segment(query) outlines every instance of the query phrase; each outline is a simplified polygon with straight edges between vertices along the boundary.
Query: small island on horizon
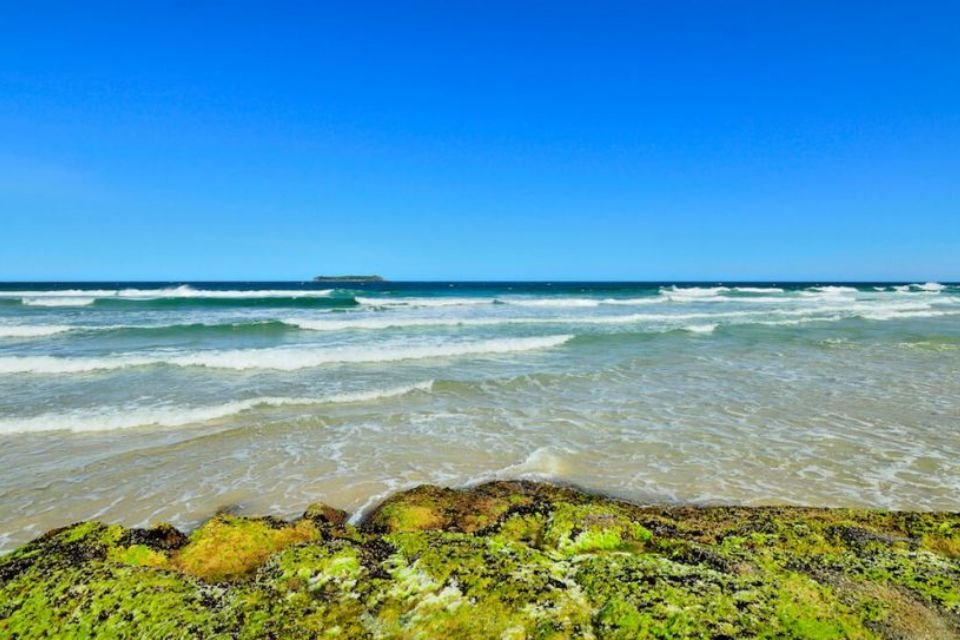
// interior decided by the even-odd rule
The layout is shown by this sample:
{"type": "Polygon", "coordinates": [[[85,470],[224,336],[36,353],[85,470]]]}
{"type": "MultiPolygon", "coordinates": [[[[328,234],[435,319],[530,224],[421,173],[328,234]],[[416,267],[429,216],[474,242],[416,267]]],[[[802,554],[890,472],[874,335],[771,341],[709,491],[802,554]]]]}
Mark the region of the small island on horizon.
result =
{"type": "Polygon", "coordinates": [[[378,275],[346,275],[328,276],[320,275],[313,278],[313,282],[384,282],[387,280],[383,277],[378,275]]]}

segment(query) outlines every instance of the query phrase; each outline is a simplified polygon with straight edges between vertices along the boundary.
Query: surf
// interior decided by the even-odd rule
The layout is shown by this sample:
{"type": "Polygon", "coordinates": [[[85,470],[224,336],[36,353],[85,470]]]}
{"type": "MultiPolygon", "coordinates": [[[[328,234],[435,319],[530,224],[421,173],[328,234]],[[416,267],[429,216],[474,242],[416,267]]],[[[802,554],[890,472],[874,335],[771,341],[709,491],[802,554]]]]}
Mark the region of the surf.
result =
{"type": "Polygon", "coordinates": [[[276,347],[251,349],[218,350],[178,353],[119,354],[98,357],[24,356],[0,357],[0,374],[52,374],[83,373],[151,366],[197,367],[239,370],[260,369],[284,371],[291,371],[327,365],[394,362],[406,360],[437,359],[514,353],[557,347],[573,339],[574,335],[555,335],[551,336],[520,338],[507,338],[410,346],[398,345],[330,347],[276,347]]]}
{"type": "Polygon", "coordinates": [[[151,426],[172,427],[206,423],[259,409],[286,407],[310,408],[320,405],[349,404],[372,402],[403,396],[416,392],[430,392],[435,381],[429,380],[413,384],[383,389],[375,389],[341,393],[320,397],[256,397],[207,406],[194,407],[176,406],[154,407],[124,407],[111,410],[76,411],[61,413],[52,413],[29,417],[0,419],[0,434],[30,433],[46,431],[70,431],[74,432],[109,431],[151,426]]]}

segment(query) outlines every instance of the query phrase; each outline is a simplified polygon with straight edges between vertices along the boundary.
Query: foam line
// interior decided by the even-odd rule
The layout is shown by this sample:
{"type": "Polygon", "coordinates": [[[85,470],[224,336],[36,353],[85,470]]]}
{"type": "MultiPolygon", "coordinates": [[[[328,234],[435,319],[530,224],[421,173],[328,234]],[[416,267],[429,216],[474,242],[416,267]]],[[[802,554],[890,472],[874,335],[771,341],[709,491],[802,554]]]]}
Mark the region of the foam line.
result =
{"type": "Polygon", "coordinates": [[[417,391],[431,392],[434,381],[430,380],[409,385],[390,388],[337,394],[320,398],[300,397],[263,397],[232,401],[217,405],[198,407],[168,407],[120,408],[104,411],[82,411],[46,414],[27,418],[12,418],[0,420],[0,434],[7,434],[62,430],[77,431],[107,431],[143,426],[178,426],[207,422],[265,407],[302,406],[369,402],[401,396],[417,391]]]}
{"type": "Polygon", "coordinates": [[[125,354],[100,357],[12,356],[0,358],[0,373],[28,373],[49,374],[93,372],[154,365],[189,366],[239,370],[266,369],[289,371],[332,364],[389,362],[417,359],[442,358],[520,352],[559,346],[573,339],[572,335],[499,339],[481,341],[419,346],[355,346],[326,348],[282,347],[179,353],[125,354]]]}

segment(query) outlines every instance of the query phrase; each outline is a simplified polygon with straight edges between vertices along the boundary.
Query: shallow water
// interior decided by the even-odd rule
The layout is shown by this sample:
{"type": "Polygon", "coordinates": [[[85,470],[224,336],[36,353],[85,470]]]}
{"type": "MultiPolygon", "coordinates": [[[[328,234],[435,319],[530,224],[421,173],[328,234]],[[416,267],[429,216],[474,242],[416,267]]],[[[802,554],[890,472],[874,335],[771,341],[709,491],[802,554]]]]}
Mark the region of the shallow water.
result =
{"type": "Polygon", "coordinates": [[[857,505],[907,509],[960,510],[960,286],[947,285],[512,283],[395,283],[351,285],[349,290],[299,283],[86,284],[0,284],[0,550],[8,550],[50,528],[90,517],[137,526],[164,519],[188,528],[225,505],[250,513],[295,514],[316,500],[360,513],[388,493],[424,482],[459,485],[497,477],[551,478],[649,503],[661,501],[857,505]]]}

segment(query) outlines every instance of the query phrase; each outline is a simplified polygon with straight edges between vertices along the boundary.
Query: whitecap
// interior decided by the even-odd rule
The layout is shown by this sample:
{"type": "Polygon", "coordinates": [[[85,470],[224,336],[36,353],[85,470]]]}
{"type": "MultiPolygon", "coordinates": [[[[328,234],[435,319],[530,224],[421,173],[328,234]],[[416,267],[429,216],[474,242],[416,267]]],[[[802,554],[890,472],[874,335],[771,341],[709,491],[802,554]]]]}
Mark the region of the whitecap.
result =
{"type": "Polygon", "coordinates": [[[320,331],[375,330],[426,327],[493,326],[517,324],[522,325],[619,325],[634,324],[643,322],[666,323],[693,319],[719,317],[735,317],[754,314],[758,312],[742,311],[738,312],[671,314],[660,314],[640,313],[624,315],[511,317],[507,316],[479,318],[413,318],[409,317],[393,318],[373,318],[369,317],[340,320],[287,318],[283,320],[284,324],[307,330],[320,331]]]}
{"type": "Polygon", "coordinates": [[[51,336],[70,331],[73,327],[66,325],[0,325],[0,338],[31,338],[51,336]]]}
{"type": "Polygon", "coordinates": [[[152,289],[127,288],[123,289],[72,289],[50,290],[0,290],[0,298],[21,298],[24,304],[52,306],[69,306],[68,299],[79,300],[74,305],[90,304],[94,299],[113,299],[146,300],[172,298],[239,298],[246,299],[269,298],[304,298],[329,297],[335,293],[335,289],[301,290],[268,289],[260,290],[230,290],[196,289],[188,285],[183,286],[152,289]]]}
{"type": "Polygon", "coordinates": [[[402,306],[407,307],[439,307],[456,306],[487,305],[494,304],[495,300],[491,298],[460,298],[448,297],[426,298],[419,297],[399,298],[375,298],[358,296],[354,299],[361,305],[380,307],[402,306]]]}
{"type": "Polygon", "coordinates": [[[0,373],[78,373],[154,365],[191,366],[240,370],[265,369],[289,371],[334,364],[391,362],[407,360],[503,354],[543,349],[561,345],[572,339],[573,335],[518,338],[505,338],[479,341],[426,345],[345,346],[325,348],[283,347],[178,353],[158,352],[142,354],[124,354],[99,357],[15,356],[0,357],[0,373]]]}
{"type": "Polygon", "coordinates": [[[711,298],[716,297],[723,293],[729,292],[730,288],[722,286],[712,287],[680,287],[673,285],[670,287],[661,287],[660,294],[672,299],[680,300],[687,299],[711,298]]]}
{"type": "Polygon", "coordinates": [[[778,287],[774,287],[734,287],[734,291],[742,293],[754,293],[758,294],[779,293],[784,293],[784,289],[778,287]]]}
{"type": "Polygon", "coordinates": [[[580,298],[536,298],[528,299],[503,297],[498,300],[505,304],[517,306],[530,307],[562,308],[569,307],[594,307],[599,306],[600,301],[596,299],[580,298]]]}
{"type": "Polygon", "coordinates": [[[334,293],[334,289],[312,290],[229,290],[195,289],[187,284],[176,288],[154,289],[123,289],[116,292],[115,297],[125,299],[193,298],[228,299],[290,298],[305,298],[328,297],[334,293]]]}
{"type": "Polygon", "coordinates": [[[302,329],[315,331],[374,330],[399,328],[436,327],[471,326],[488,326],[506,324],[513,322],[523,323],[524,318],[411,318],[391,318],[366,317],[343,320],[309,319],[284,319],[282,323],[302,329]]]}
{"type": "Polygon", "coordinates": [[[855,287],[827,285],[828,286],[815,286],[801,293],[805,295],[813,294],[815,295],[819,294],[833,296],[841,296],[847,294],[855,294],[860,291],[855,287]]]}
{"type": "Polygon", "coordinates": [[[709,334],[714,332],[719,325],[714,323],[712,324],[699,324],[687,325],[681,328],[685,331],[698,334],[709,334]]]}
{"type": "Polygon", "coordinates": [[[667,301],[664,297],[652,297],[630,298],[607,298],[600,301],[605,305],[624,305],[629,306],[653,304],[660,304],[667,301]]]}
{"type": "Polygon", "coordinates": [[[879,311],[859,313],[858,317],[868,320],[885,320],[940,317],[950,315],[960,314],[960,311],[930,310],[900,311],[890,310],[879,310],[879,311]]]}
{"type": "Polygon", "coordinates": [[[89,306],[95,302],[95,297],[78,297],[70,296],[68,297],[25,297],[21,298],[21,304],[28,306],[61,307],[89,306]]]}
{"type": "Polygon", "coordinates": [[[0,291],[0,298],[41,298],[45,297],[60,298],[69,298],[73,297],[88,298],[110,297],[116,294],[116,290],[92,289],[72,289],[50,290],[5,290],[0,291]]]}

